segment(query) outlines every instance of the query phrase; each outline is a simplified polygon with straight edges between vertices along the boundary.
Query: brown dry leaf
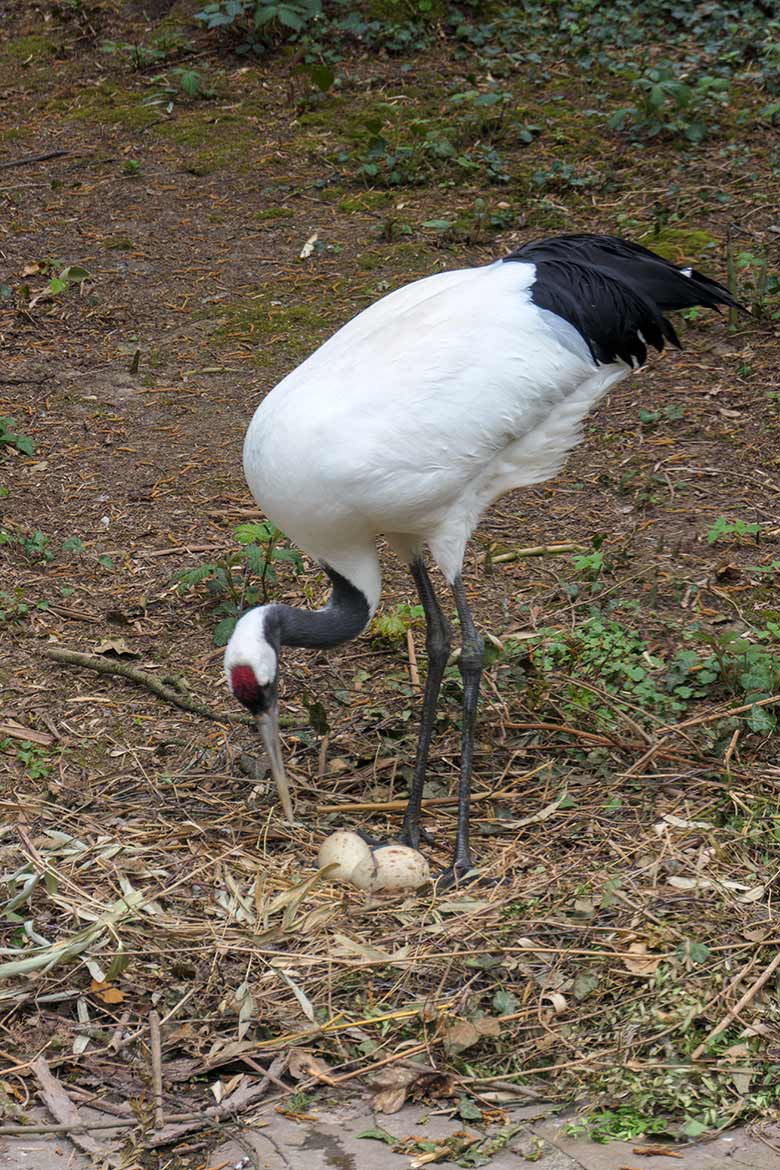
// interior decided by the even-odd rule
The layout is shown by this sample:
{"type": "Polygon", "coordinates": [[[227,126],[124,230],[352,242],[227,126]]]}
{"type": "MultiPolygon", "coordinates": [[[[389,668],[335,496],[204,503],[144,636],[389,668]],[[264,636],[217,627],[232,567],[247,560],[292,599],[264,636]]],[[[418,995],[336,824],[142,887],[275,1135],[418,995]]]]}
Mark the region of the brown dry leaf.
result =
{"type": "Polygon", "coordinates": [[[129,648],[124,640],[120,638],[107,638],[100,641],[95,649],[95,654],[104,654],[115,655],[119,657],[137,658],[141,657],[138,653],[129,648]]]}
{"type": "Polygon", "coordinates": [[[549,990],[543,992],[541,997],[542,1001],[548,1001],[552,1006],[555,1013],[559,1014],[567,1009],[567,1000],[560,992],[549,990]]]}
{"type": "Polygon", "coordinates": [[[662,960],[660,956],[648,954],[647,944],[643,942],[634,942],[629,945],[630,956],[623,956],[623,963],[627,970],[633,974],[640,976],[649,976],[655,973],[662,960]]]}
{"type": "Polygon", "coordinates": [[[117,1004],[123,1002],[125,998],[125,992],[105,981],[100,982],[93,979],[90,984],[90,992],[96,995],[103,1003],[110,1004],[117,1004]]]}
{"type": "Polygon", "coordinates": [[[288,1067],[289,1074],[296,1080],[313,1077],[327,1084],[334,1084],[331,1069],[325,1062],[306,1049],[295,1048],[290,1051],[288,1067]]]}
{"type": "Polygon", "coordinates": [[[375,1111],[380,1113],[391,1114],[397,1113],[403,1106],[410,1088],[417,1079],[419,1074],[416,1070],[394,1066],[380,1071],[373,1075],[369,1083],[373,1089],[378,1090],[374,1096],[372,1104],[375,1111]]]}
{"type": "Polygon", "coordinates": [[[450,1054],[457,1054],[478,1043],[482,1038],[482,1034],[472,1021],[459,1020],[449,1027],[444,1034],[444,1041],[445,1047],[450,1054]]]}
{"type": "Polygon", "coordinates": [[[651,1156],[668,1157],[682,1159],[682,1154],[668,1147],[660,1145],[650,1145],[641,1147],[633,1147],[632,1153],[642,1156],[651,1156]]]}

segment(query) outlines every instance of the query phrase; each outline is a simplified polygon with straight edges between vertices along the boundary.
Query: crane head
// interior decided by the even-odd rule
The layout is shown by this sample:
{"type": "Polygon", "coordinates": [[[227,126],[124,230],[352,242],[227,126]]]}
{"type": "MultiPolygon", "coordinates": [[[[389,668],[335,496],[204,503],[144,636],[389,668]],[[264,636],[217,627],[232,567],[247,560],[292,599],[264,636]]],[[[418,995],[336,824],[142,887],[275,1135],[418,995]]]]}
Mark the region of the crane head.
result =
{"type": "Polygon", "coordinates": [[[282,756],[279,727],[278,695],[277,690],[279,647],[271,642],[267,636],[265,619],[267,607],[258,607],[247,612],[239,620],[227,645],[224,662],[226,678],[234,695],[256,719],[285,817],[288,821],[293,822],[293,813],[282,756]]]}

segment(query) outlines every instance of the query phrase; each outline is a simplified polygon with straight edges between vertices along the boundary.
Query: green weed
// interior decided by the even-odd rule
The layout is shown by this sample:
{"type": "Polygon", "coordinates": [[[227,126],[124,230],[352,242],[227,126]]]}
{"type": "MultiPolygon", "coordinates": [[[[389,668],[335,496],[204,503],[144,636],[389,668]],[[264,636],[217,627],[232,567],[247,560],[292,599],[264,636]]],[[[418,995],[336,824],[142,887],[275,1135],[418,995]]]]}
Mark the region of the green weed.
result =
{"type": "Polygon", "coordinates": [[[693,143],[698,143],[718,128],[716,117],[729,100],[730,83],[727,78],[704,75],[689,83],[681,79],[685,71],[678,66],[663,64],[649,70],[646,75],[636,78],[632,84],[637,96],[635,105],[623,107],[614,112],[608,120],[608,126],[619,131],[629,129],[635,136],[649,138],[664,134],[673,137],[682,137],[693,143]]]}
{"type": "Polygon", "coordinates": [[[34,455],[35,447],[32,439],[16,430],[16,424],[13,418],[0,416],[0,450],[3,445],[12,447],[21,453],[30,456],[34,455]]]}
{"type": "Polygon", "coordinates": [[[245,609],[269,602],[268,587],[277,584],[277,565],[289,563],[297,574],[303,565],[300,552],[290,547],[280,530],[268,522],[242,524],[236,527],[234,535],[240,547],[218,559],[180,572],[177,576],[178,592],[184,596],[197,588],[205,592],[213,613],[220,618],[213,635],[215,645],[226,645],[240,615],[245,609]]]}
{"type": "Polygon", "coordinates": [[[710,527],[707,531],[706,536],[708,544],[714,544],[727,537],[736,537],[738,543],[743,543],[746,537],[754,537],[757,544],[763,526],[757,522],[746,522],[741,520],[729,521],[722,514],[710,527]]]}
{"type": "Polygon", "coordinates": [[[373,636],[390,643],[397,644],[403,641],[409,629],[424,627],[424,611],[422,605],[411,605],[407,603],[400,603],[375,616],[370,627],[370,631],[373,636]]]}

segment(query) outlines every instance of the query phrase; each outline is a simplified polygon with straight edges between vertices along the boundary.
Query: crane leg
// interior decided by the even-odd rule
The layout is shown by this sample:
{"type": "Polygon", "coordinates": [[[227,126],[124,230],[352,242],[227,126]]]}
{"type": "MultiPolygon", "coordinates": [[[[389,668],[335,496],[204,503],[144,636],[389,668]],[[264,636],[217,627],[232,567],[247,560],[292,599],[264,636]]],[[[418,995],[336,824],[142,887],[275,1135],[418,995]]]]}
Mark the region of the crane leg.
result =
{"type": "Polygon", "coordinates": [[[453,592],[460,621],[462,637],[462,645],[459,666],[463,682],[463,703],[461,760],[458,794],[458,819],[455,852],[450,867],[444,871],[438,880],[439,888],[457,884],[474,866],[469,846],[470,794],[476,714],[480,683],[484,659],[484,643],[474,624],[461,579],[459,575],[453,583],[453,592]]]}
{"type": "Polygon", "coordinates": [[[420,823],[421,807],[428,755],[434,727],[437,703],[443,676],[451,648],[451,626],[441,610],[431,579],[421,557],[410,563],[410,568],[426,616],[426,644],[428,667],[423,699],[422,716],[411,790],[403,825],[399,838],[405,845],[418,849],[422,839],[430,844],[430,839],[420,823]]]}

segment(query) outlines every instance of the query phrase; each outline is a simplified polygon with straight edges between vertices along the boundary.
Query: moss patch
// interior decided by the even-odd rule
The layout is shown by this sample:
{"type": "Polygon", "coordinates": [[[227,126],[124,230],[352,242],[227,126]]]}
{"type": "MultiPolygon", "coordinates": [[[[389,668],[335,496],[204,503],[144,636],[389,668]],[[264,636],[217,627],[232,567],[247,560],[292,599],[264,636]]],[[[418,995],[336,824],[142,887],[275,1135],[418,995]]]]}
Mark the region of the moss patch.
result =
{"type": "Polygon", "coordinates": [[[31,60],[52,58],[58,51],[58,45],[53,39],[44,35],[29,35],[10,40],[0,48],[0,55],[21,62],[31,60]]]}
{"type": "Polygon", "coordinates": [[[317,347],[341,322],[339,315],[331,308],[324,310],[321,304],[280,304],[275,302],[270,294],[261,295],[219,306],[219,325],[214,334],[215,339],[228,343],[254,343],[262,347],[257,356],[257,361],[262,362],[269,347],[278,346],[297,363],[317,347]]]}
{"type": "Polygon", "coordinates": [[[692,261],[697,263],[719,246],[719,241],[706,230],[697,230],[673,227],[666,227],[657,232],[648,233],[641,237],[639,242],[666,259],[676,264],[684,264],[692,261]]]}
{"type": "Polygon", "coordinates": [[[75,98],[55,99],[49,103],[47,108],[52,111],[64,112],[70,117],[100,125],[108,125],[140,130],[144,129],[159,118],[159,111],[155,108],[142,105],[142,93],[107,82],[102,82],[97,85],[79,91],[75,98]]]}

